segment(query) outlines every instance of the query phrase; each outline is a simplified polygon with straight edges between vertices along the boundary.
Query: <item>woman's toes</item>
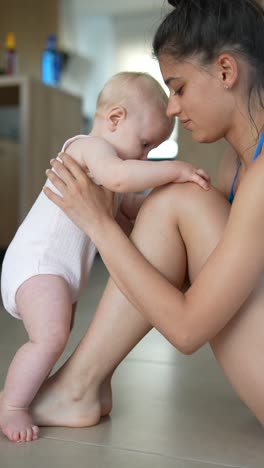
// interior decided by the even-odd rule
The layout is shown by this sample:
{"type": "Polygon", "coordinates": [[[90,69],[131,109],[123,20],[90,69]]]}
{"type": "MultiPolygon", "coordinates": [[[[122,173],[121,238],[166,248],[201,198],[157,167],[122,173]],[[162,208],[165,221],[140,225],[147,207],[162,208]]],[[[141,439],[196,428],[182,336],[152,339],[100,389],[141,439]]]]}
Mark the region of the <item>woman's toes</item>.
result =
{"type": "Polygon", "coordinates": [[[37,440],[39,436],[39,427],[37,426],[32,426],[32,434],[33,432],[32,436],[33,440],[37,440]]]}

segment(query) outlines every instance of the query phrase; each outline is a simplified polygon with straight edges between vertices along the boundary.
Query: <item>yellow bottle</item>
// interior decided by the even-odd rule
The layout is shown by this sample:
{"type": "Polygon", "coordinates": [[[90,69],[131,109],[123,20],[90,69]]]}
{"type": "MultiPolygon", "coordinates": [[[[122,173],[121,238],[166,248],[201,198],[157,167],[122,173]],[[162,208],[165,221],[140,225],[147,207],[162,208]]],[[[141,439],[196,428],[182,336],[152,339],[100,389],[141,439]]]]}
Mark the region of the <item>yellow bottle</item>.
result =
{"type": "Polygon", "coordinates": [[[5,44],[5,54],[4,73],[7,75],[12,75],[16,74],[17,68],[17,58],[16,45],[16,41],[15,34],[11,32],[9,32],[6,37],[5,44]]]}

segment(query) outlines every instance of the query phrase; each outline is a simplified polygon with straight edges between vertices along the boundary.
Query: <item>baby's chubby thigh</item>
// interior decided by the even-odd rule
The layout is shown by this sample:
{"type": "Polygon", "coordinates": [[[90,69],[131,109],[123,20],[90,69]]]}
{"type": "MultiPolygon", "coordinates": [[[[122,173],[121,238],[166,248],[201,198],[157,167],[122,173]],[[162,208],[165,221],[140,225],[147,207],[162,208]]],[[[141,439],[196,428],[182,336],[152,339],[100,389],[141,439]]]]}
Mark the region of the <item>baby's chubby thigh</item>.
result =
{"type": "Polygon", "coordinates": [[[69,285],[63,277],[52,274],[39,274],[28,279],[18,288],[15,298],[18,314],[21,318],[28,333],[30,340],[36,343],[43,344],[47,349],[59,354],[66,344],[70,331],[72,312],[72,297],[69,285]]]}

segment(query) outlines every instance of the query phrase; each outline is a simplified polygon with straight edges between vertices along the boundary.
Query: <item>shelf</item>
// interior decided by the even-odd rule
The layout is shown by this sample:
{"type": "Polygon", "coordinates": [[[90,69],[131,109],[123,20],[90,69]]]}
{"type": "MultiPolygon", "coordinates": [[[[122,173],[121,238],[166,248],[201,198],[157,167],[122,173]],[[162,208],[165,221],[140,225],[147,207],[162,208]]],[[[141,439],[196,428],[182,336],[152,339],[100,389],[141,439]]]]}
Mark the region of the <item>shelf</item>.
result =
{"type": "MultiPolygon", "coordinates": [[[[24,218],[42,188],[45,181],[45,171],[49,164],[49,160],[56,155],[61,148],[65,140],[74,135],[80,133],[82,125],[82,103],[81,98],[68,93],[58,88],[46,86],[36,79],[28,77],[6,77],[0,76],[0,107],[17,106],[18,110],[19,143],[17,149],[16,156],[10,156],[10,165],[8,161],[8,146],[5,146],[7,154],[0,158],[0,172],[7,191],[11,183],[17,194],[12,206],[8,206],[9,217],[13,219],[11,213],[16,212],[16,229],[24,218]],[[18,173],[16,183],[12,178],[12,173],[18,173]]],[[[15,232],[10,233],[8,228],[5,233],[0,234],[0,248],[4,248],[8,237],[10,241],[15,232]]],[[[0,212],[6,223],[7,212],[2,195],[0,202],[0,212]]]]}

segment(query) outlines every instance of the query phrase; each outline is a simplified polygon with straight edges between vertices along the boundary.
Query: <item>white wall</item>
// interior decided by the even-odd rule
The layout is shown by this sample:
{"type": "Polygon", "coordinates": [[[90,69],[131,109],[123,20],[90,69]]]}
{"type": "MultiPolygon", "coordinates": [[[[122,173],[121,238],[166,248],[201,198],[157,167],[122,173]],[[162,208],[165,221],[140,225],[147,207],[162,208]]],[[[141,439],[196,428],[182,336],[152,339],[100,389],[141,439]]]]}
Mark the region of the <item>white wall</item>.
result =
{"type": "Polygon", "coordinates": [[[119,17],[114,17],[115,45],[116,54],[115,63],[116,71],[126,70],[146,71],[154,75],[161,83],[162,80],[157,61],[152,56],[152,40],[161,18],[161,10],[159,11],[149,12],[141,14],[135,14],[123,17],[121,22],[119,17]]]}
{"type": "Polygon", "coordinates": [[[65,71],[62,76],[62,87],[68,90],[82,95],[84,102],[84,114],[89,116],[93,115],[95,107],[96,96],[106,80],[112,73],[113,65],[113,46],[114,42],[113,35],[113,22],[110,16],[91,16],[76,7],[75,3],[69,1],[61,0],[60,6],[59,43],[60,48],[68,52],[70,59],[66,66],[65,71]]]}
{"type": "MultiPolygon", "coordinates": [[[[162,82],[157,62],[151,58],[151,40],[158,26],[168,10],[167,3],[159,0],[99,0],[60,0],[60,15],[59,38],[60,45],[67,50],[74,52],[74,56],[70,66],[69,75],[65,76],[64,84],[68,90],[82,93],[84,100],[84,111],[87,116],[93,117],[97,95],[105,82],[113,74],[124,69],[150,72],[162,82]],[[112,4],[112,13],[105,14],[112,4]]],[[[206,148],[193,142],[191,134],[181,129],[179,136],[179,155],[181,159],[185,159],[209,170],[214,180],[219,161],[225,149],[223,142],[217,143],[213,146],[207,144],[206,148]]]]}
{"type": "Polygon", "coordinates": [[[90,116],[94,114],[96,98],[102,87],[112,74],[122,70],[129,70],[148,71],[161,80],[158,65],[151,57],[151,40],[160,21],[168,9],[162,6],[162,2],[156,0],[153,8],[153,0],[141,2],[140,12],[131,11],[128,7],[134,4],[129,2],[122,2],[122,9],[126,4],[126,13],[116,13],[118,6],[118,1],[114,2],[114,14],[102,15],[90,13],[100,12],[99,5],[107,7],[103,0],[98,0],[92,4],[90,0],[82,1],[60,0],[59,46],[73,54],[62,80],[62,86],[69,91],[82,94],[84,101],[84,114],[90,116]]]}

